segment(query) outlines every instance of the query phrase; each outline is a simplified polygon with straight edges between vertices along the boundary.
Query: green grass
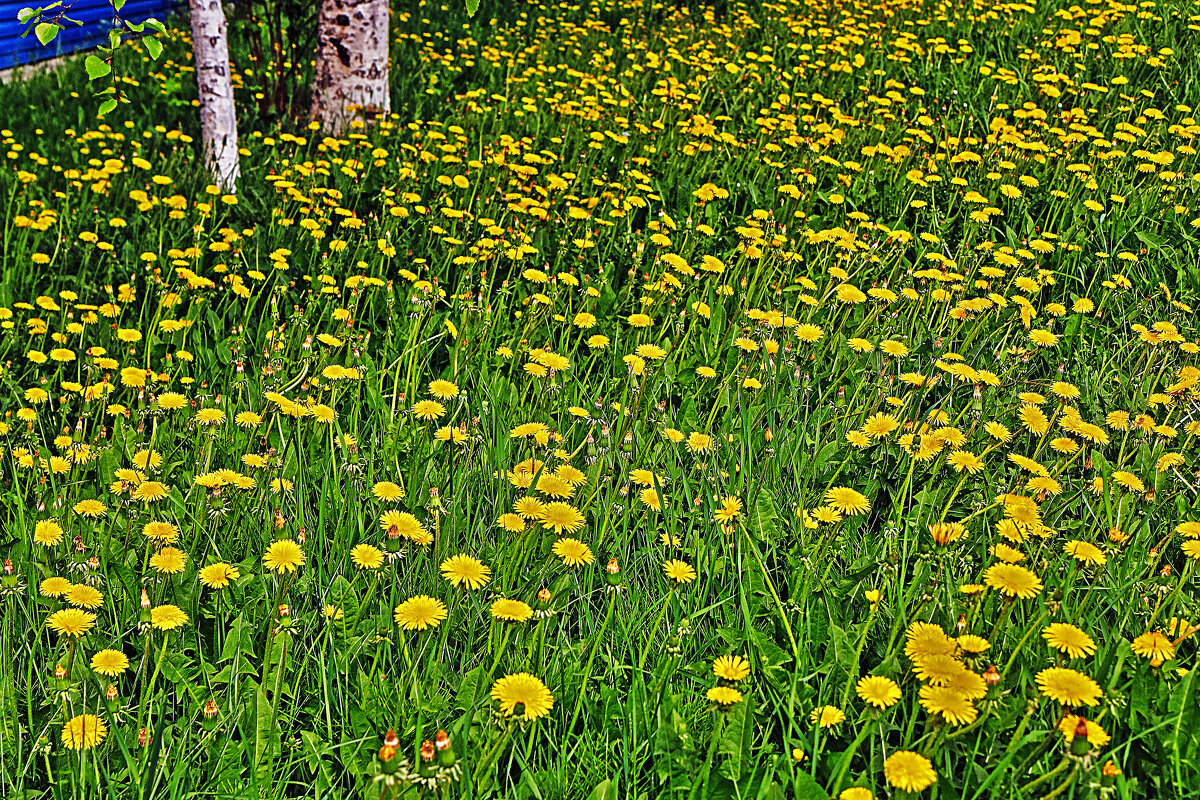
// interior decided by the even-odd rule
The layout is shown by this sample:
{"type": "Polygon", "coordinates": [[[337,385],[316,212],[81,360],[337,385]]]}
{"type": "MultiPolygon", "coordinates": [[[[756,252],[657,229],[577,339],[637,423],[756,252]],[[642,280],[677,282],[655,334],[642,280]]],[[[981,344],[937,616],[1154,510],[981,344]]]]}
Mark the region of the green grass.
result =
{"type": "Polygon", "coordinates": [[[198,155],[186,39],[174,35],[157,64],[129,45],[117,63],[129,102],[98,122],[79,65],[0,90],[7,170],[0,174],[0,356],[4,417],[0,601],[0,786],[17,798],[332,796],[823,798],[856,787],[898,798],[895,753],[920,753],[938,776],[927,797],[1194,797],[1200,769],[1195,668],[1197,481],[1197,217],[1195,5],[929,5],[661,7],[608,3],[590,9],[511,6],[468,22],[456,8],[393,12],[393,119],[338,140],[285,120],[252,95],[271,86],[272,64],[249,67],[249,30],[234,31],[244,152],[238,196],[211,195],[198,155]],[[548,518],[507,531],[501,518],[528,496],[577,508],[592,563],[564,565],[548,518]],[[528,723],[506,716],[489,694],[498,678],[527,671],[555,697],[549,713],[528,723]],[[78,642],[47,627],[67,601],[42,583],[56,576],[100,591],[94,626],[78,642]],[[936,662],[909,641],[918,621],[940,627],[961,717],[927,708],[936,662]],[[1096,702],[1063,708],[1038,687],[1039,673],[1067,666],[1097,682],[1096,702]],[[443,601],[447,618],[427,631],[401,630],[393,610],[418,594],[443,601]],[[1086,657],[1055,653],[1041,634],[1053,622],[1076,624],[1095,644],[1086,657]],[[490,567],[486,586],[454,587],[440,570],[461,552],[490,567]],[[1108,740],[1074,753],[1057,726],[1067,712],[1085,716],[1108,740]],[[107,735],[90,750],[69,748],[63,725],[80,714],[97,714],[107,735]],[[275,540],[300,542],[306,561],[296,572],[274,572],[262,559],[275,540]],[[867,674],[895,680],[901,699],[873,710],[855,690],[867,674]],[[432,541],[390,538],[379,518],[390,509],[414,514],[432,541]],[[1018,558],[1037,588],[1006,598],[994,566],[1018,558]],[[458,769],[422,767],[421,744],[447,731],[458,769]],[[163,574],[177,556],[142,533],[149,521],[175,525],[183,570],[163,574]],[[142,591],[152,607],[177,606],[189,619],[174,630],[147,629],[142,591]],[[500,622],[488,611],[499,598],[523,600],[536,612],[527,622],[500,622]],[[130,668],[110,679],[89,666],[106,647],[124,652],[130,668]],[[219,562],[240,573],[226,589],[202,586],[198,571],[219,562]],[[363,569],[350,554],[362,543],[403,556],[363,569]],[[718,679],[714,658],[744,656],[748,678],[718,679]],[[1171,643],[1160,664],[1143,655],[1148,632],[1171,643]],[[708,691],[737,684],[742,700],[719,708],[708,691]],[[458,392],[429,408],[433,380],[452,381],[458,392]],[[663,564],[680,560],[696,579],[672,582],[663,564]],[[844,721],[820,728],[811,715],[830,705],[844,721]],[[376,497],[383,480],[404,487],[400,502],[376,497]],[[162,483],[162,500],[131,494],[146,481],[162,483]],[[1076,543],[1094,544],[1104,563],[1085,564],[1076,543]],[[86,499],[105,505],[94,519],[73,509],[86,499]],[[943,544],[945,522],[964,525],[962,538],[943,544]],[[379,755],[389,730],[400,740],[392,758],[379,755]]]}

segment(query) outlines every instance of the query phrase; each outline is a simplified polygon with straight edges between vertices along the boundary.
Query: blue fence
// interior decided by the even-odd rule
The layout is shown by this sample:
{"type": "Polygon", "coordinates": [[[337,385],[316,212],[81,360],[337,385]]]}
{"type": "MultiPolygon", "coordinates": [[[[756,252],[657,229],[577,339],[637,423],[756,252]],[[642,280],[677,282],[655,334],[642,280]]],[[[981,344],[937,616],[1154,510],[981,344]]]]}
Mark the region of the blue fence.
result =
{"type": "MultiPolygon", "coordinates": [[[[81,50],[89,49],[106,43],[114,22],[111,2],[107,0],[67,0],[50,14],[68,8],[66,16],[81,23],[63,22],[64,28],[52,43],[43,46],[32,32],[27,37],[21,38],[26,26],[18,22],[17,15],[22,8],[49,5],[47,0],[0,0],[0,69],[31,63],[81,50]]],[[[128,0],[121,12],[121,17],[130,22],[139,23],[150,17],[163,20],[180,5],[179,0],[128,0]]]]}

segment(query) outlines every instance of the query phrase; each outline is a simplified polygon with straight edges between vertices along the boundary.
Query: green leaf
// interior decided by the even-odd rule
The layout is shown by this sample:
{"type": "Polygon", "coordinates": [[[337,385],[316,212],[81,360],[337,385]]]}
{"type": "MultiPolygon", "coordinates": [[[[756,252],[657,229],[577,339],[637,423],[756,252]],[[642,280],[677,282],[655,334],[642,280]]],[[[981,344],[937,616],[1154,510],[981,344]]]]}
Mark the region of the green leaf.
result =
{"type": "Polygon", "coordinates": [[[749,530],[759,539],[773,539],[777,532],[777,521],[779,516],[775,499],[771,492],[765,488],[761,488],[755,500],[754,506],[750,511],[747,520],[749,530]]]}
{"type": "Polygon", "coordinates": [[[117,105],[117,99],[108,99],[101,104],[98,111],[98,115],[102,117],[114,110],[117,105]]]}
{"type": "Polygon", "coordinates": [[[48,44],[55,39],[62,27],[56,24],[47,22],[41,22],[35,28],[35,34],[41,44],[44,45],[48,44]]]}
{"type": "Polygon", "coordinates": [[[89,80],[94,80],[111,74],[111,66],[105,61],[94,55],[88,55],[85,61],[85,68],[88,74],[89,80]]]}
{"type": "Polygon", "coordinates": [[[157,38],[146,38],[143,41],[146,48],[152,60],[157,60],[162,52],[163,47],[157,38]]]}
{"type": "Polygon", "coordinates": [[[598,784],[590,794],[588,800],[615,800],[618,796],[618,782],[614,779],[605,779],[598,784]]]}
{"type": "Polygon", "coordinates": [[[827,792],[821,787],[811,775],[805,772],[797,772],[795,776],[794,785],[794,794],[795,800],[828,800],[829,796],[827,792]]]}
{"type": "Polygon", "coordinates": [[[719,753],[727,757],[720,767],[721,774],[733,781],[739,780],[751,760],[755,716],[749,697],[736,704],[728,713],[725,730],[723,731],[719,745],[719,753]]]}
{"type": "Polygon", "coordinates": [[[466,6],[469,16],[473,17],[477,11],[479,4],[479,0],[466,0],[466,6]]]}
{"type": "Polygon", "coordinates": [[[1195,759],[1195,753],[1200,747],[1200,740],[1195,733],[1197,724],[1200,724],[1200,698],[1197,698],[1196,671],[1192,669],[1171,694],[1168,703],[1168,713],[1167,722],[1169,726],[1166,739],[1178,763],[1195,759]]]}
{"type": "Polygon", "coordinates": [[[114,12],[120,12],[124,5],[126,4],[127,0],[111,0],[112,5],[114,12]]]}
{"type": "Polygon", "coordinates": [[[17,16],[17,21],[23,24],[28,22],[36,16],[34,9],[27,7],[19,10],[17,16]]]}

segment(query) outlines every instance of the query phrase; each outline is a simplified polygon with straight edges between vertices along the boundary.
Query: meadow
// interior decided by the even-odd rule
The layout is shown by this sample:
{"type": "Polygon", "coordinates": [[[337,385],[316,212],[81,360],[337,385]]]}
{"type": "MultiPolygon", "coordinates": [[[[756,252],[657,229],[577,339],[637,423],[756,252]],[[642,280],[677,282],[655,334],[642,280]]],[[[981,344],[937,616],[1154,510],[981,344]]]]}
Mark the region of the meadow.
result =
{"type": "Polygon", "coordinates": [[[288,115],[272,52],[234,41],[244,176],[236,196],[212,187],[199,159],[189,43],[175,28],[158,63],[130,44],[117,59],[127,102],[99,120],[80,64],[0,87],[0,410],[0,789],[10,798],[452,797],[615,798],[1187,798],[1200,789],[1200,693],[1197,686],[1200,387],[1200,121],[1200,3],[850,2],[507,4],[469,19],[457,3],[422,3],[393,8],[392,118],[331,138],[288,115]]]}

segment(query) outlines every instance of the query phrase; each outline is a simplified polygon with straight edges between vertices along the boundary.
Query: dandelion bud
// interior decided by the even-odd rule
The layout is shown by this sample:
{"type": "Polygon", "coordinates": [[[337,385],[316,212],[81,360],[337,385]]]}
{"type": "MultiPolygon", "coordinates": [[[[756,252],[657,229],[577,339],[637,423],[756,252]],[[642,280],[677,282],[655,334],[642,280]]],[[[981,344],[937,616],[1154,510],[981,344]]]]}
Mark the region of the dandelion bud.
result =
{"type": "Polygon", "coordinates": [[[967,628],[967,623],[966,614],[960,613],[957,620],[956,627],[960,634],[966,633],[967,628]]]}
{"type": "Polygon", "coordinates": [[[453,767],[457,761],[457,757],[450,738],[448,734],[443,730],[439,730],[435,738],[435,745],[437,749],[437,758],[439,766],[445,768],[453,767]]]}
{"type": "Polygon", "coordinates": [[[205,704],[202,710],[202,721],[201,719],[202,728],[206,731],[212,731],[217,725],[219,709],[215,701],[210,698],[205,704]]]}
{"type": "Polygon", "coordinates": [[[1122,772],[1111,759],[1103,767],[1101,771],[1101,787],[1110,787],[1114,785],[1116,778],[1122,774],[1122,772]]]}
{"type": "Polygon", "coordinates": [[[285,526],[285,521],[281,509],[276,508],[274,516],[274,525],[276,529],[281,529],[285,526]]]}
{"type": "Polygon", "coordinates": [[[764,438],[767,443],[773,442],[773,434],[771,428],[768,427],[764,433],[764,438]]]}
{"type": "Polygon", "coordinates": [[[148,739],[148,732],[146,727],[139,728],[138,741],[138,746],[146,746],[148,739]]]}
{"type": "Polygon", "coordinates": [[[290,607],[286,604],[280,604],[278,607],[278,613],[281,618],[285,618],[290,616],[290,607]]]}
{"type": "Polygon", "coordinates": [[[1088,728],[1087,721],[1081,716],[1076,725],[1074,732],[1074,736],[1070,744],[1070,753],[1075,756],[1084,756],[1090,751],[1091,746],[1088,740],[1088,728]]]}
{"type": "Polygon", "coordinates": [[[5,559],[3,565],[3,571],[4,575],[12,575],[14,572],[14,568],[13,563],[11,559],[5,559]]]}
{"type": "Polygon", "coordinates": [[[60,681],[65,679],[67,676],[67,671],[65,667],[60,663],[56,665],[53,674],[55,679],[60,681]]]}
{"type": "Polygon", "coordinates": [[[383,742],[384,746],[389,746],[394,749],[399,747],[400,741],[394,729],[389,729],[385,734],[383,742]]]}
{"type": "Polygon", "coordinates": [[[990,664],[983,674],[982,676],[985,682],[989,687],[993,687],[999,684],[1001,680],[1001,677],[994,664],[990,664]]]}
{"type": "Polygon", "coordinates": [[[109,684],[106,689],[105,696],[107,700],[112,701],[118,699],[119,695],[116,685],[109,684]]]}
{"type": "Polygon", "coordinates": [[[618,561],[615,557],[609,559],[606,567],[605,580],[609,586],[617,586],[620,582],[620,569],[618,561]]]}
{"type": "Polygon", "coordinates": [[[418,768],[419,775],[424,778],[432,778],[436,773],[436,766],[433,762],[435,755],[435,744],[431,741],[427,740],[422,743],[420,750],[420,754],[421,762],[418,768]]]}

